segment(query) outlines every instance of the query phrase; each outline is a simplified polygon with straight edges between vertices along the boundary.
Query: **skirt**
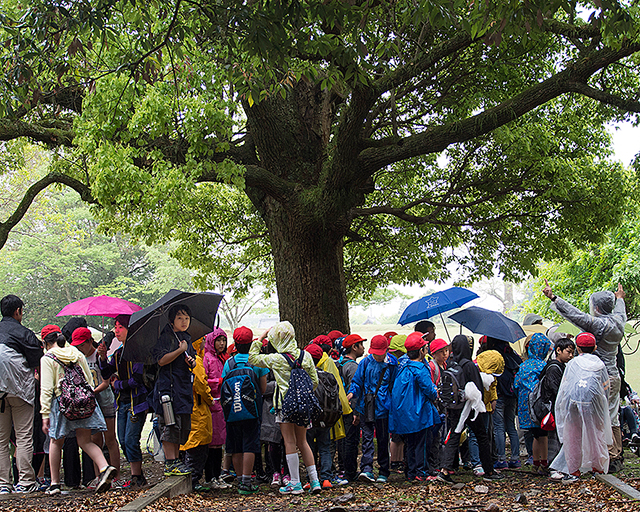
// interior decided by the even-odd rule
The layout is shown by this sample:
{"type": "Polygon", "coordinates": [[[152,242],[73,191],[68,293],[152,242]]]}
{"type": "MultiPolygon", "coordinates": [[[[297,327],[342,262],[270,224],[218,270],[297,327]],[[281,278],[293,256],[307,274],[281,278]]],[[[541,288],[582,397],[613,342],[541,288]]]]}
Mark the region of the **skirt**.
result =
{"type": "Polygon", "coordinates": [[[92,434],[99,432],[105,432],[107,429],[103,414],[98,406],[90,417],[85,419],[72,421],[67,419],[60,411],[58,401],[60,400],[56,397],[52,402],[50,415],[49,436],[53,439],[61,439],[77,429],[88,429],[92,430],[92,434]]]}

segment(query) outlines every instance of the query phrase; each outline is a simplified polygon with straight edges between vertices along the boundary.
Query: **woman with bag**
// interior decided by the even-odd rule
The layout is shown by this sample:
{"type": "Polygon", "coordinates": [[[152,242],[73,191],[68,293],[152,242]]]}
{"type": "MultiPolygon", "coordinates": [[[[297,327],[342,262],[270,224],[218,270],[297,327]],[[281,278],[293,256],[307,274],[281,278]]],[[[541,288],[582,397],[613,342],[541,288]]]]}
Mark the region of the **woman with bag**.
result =
{"type": "Polygon", "coordinates": [[[65,436],[75,431],[79,446],[89,455],[100,471],[96,492],[104,492],[108,490],[116,473],[116,468],[108,464],[100,448],[91,441],[91,430],[105,432],[107,428],[102,413],[93,398],[93,411],[89,416],[82,419],[68,419],[74,411],[68,408],[66,414],[62,412],[70,405],[62,401],[63,389],[68,383],[63,383],[66,372],[74,371],[73,366],[79,365],[87,385],[94,389],[93,378],[85,358],[79,350],[67,343],[58,326],[50,325],[44,327],[41,334],[46,352],[41,361],[41,399],[42,431],[50,437],[49,457],[51,473],[51,485],[45,492],[51,495],[61,493],[60,474],[61,454],[65,436]]]}

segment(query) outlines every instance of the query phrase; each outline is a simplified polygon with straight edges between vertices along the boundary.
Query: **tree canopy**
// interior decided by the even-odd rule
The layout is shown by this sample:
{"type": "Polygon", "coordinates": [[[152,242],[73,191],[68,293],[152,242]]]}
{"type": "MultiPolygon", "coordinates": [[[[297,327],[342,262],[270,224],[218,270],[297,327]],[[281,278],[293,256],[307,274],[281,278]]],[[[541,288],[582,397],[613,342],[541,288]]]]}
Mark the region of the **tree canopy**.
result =
{"type": "MultiPolygon", "coordinates": [[[[96,211],[104,226],[150,242],[178,239],[181,259],[201,272],[200,280],[243,278],[243,287],[274,274],[281,317],[291,320],[304,338],[334,328],[348,330],[347,297],[370,292],[387,283],[412,283],[447,277],[454,262],[472,279],[498,272],[513,280],[535,271],[538,260],[569,256],[572,242],[594,243],[618,222],[636,177],[611,160],[605,122],[632,118],[640,111],[638,65],[638,7],[610,0],[592,3],[556,0],[504,1],[295,1],[137,2],[125,0],[20,3],[3,2],[0,58],[3,68],[0,140],[28,137],[57,150],[51,173],[30,188],[33,195],[52,182],[65,183],[99,206],[96,211]]],[[[22,210],[0,225],[0,235],[9,231],[22,210]]]]}

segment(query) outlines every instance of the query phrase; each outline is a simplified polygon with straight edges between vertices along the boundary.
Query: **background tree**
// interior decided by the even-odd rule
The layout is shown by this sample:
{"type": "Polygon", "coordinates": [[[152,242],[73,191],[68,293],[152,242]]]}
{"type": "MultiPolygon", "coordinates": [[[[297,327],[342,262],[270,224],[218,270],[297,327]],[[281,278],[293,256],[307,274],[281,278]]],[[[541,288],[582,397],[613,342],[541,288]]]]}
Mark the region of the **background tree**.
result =
{"type": "MultiPolygon", "coordinates": [[[[451,262],[457,262],[472,280],[498,271],[508,279],[519,279],[531,272],[540,258],[568,257],[572,242],[595,242],[618,221],[631,179],[620,166],[607,161],[609,140],[601,124],[640,110],[635,62],[639,51],[637,10],[610,0],[594,6],[570,1],[533,0],[528,3],[451,1],[347,2],[171,2],[138,4],[115,0],[108,2],[10,4],[3,16],[4,121],[0,125],[0,139],[27,137],[60,148],[49,181],[64,182],[101,206],[97,213],[105,226],[151,243],[172,238],[181,242],[185,259],[218,255],[220,245],[239,245],[235,257],[243,265],[271,256],[281,316],[293,322],[302,340],[332,328],[348,331],[348,297],[371,291],[387,282],[410,283],[447,278],[451,262]],[[229,237],[198,243],[199,226],[205,215],[229,237]],[[231,209],[219,202],[229,185],[239,191],[231,209]],[[204,255],[190,249],[194,245],[208,248],[204,255]],[[586,10],[592,13],[587,21],[575,15],[586,10]]],[[[11,229],[19,212],[0,225],[0,235],[11,229]]],[[[48,183],[41,181],[30,188],[32,194],[48,183]]]]}

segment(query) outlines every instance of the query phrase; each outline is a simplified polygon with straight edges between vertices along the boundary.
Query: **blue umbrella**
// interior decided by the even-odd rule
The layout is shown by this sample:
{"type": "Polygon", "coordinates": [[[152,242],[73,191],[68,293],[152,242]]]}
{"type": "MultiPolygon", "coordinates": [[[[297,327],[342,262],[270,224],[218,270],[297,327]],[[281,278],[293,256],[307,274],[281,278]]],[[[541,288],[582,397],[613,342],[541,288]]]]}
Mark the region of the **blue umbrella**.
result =
{"type": "Polygon", "coordinates": [[[489,310],[475,306],[471,306],[452,315],[449,318],[461,324],[471,331],[478,334],[483,334],[498,339],[513,343],[526,336],[525,332],[517,322],[496,311],[489,310]]]}
{"type": "Polygon", "coordinates": [[[474,299],[479,297],[477,294],[467,289],[459,287],[453,287],[446,290],[433,293],[415,301],[408,306],[403,312],[398,322],[402,325],[426,319],[450,310],[457,308],[474,299]]]}

